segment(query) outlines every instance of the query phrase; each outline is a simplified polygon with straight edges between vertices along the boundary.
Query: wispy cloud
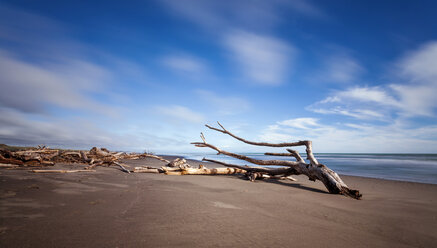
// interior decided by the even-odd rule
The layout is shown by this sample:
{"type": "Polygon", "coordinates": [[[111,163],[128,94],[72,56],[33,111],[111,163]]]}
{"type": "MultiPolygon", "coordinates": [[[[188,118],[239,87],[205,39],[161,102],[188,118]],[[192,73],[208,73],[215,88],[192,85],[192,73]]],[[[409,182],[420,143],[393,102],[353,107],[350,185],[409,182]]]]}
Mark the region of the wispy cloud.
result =
{"type": "Polygon", "coordinates": [[[210,91],[204,90],[195,90],[196,94],[213,109],[217,110],[218,114],[225,115],[233,115],[241,113],[246,111],[250,109],[251,105],[248,101],[241,97],[231,96],[222,96],[210,91]]]}
{"type": "Polygon", "coordinates": [[[168,118],[181,121],[186,121],[192,123],[202,123],[205,121],[205,117],[201,114],[194,111],[186,107],[178,105],[170,105],[168,106],[156,106],[155,108],[155,112],[168,118]]]}
{"type": "Polygon", "coordinates": [[[316,113],[325,114],[337,114],[356,118],[357,119],[377,119],[382,120],[384,116],[383,114],[379,112],[366,109],[359,109],[347,110],[337,106],[329,109],[319,108],[320,109],[314,108],[307,108],[310,110],[316,113]]]}
{"type": "Polygon", "coordinates": [[[276,38],[262,35],[259,35],[242,31],[234,31],[225,38],[225,44],[232,53],[232,57],[243,72],[245,76],[254,83],[269,85],[278,85],[284,82],[292,67],[292,61],[295,56],[295,49],[290,45],[276,38]]]}
{"type": "Polygon", "coordinates": [[[433,125],[417,128],[408,127],[401,123],[397,122],[386,125],[358,124],[345,123],[345,124],[338,123],[329,125],[323,124],[319,121],[310,125],[301,125],[304,119],[314,120],[311,118],[298,118],[284,121],[280,121],[267,127],[259,137],[262,141],[277,142],[287,142],[301,140],[313,140],[314,152],[375,152],[379,153],[390,152],[418,152],[422,153],[433,152],[437,144],[436,137],[437,126],[433,125]]]}
{"type": "Polygon", "coordinates": [[[141,144],[133,137],[123,137],[103,130],[91,122],[84,119],[80,120],[63,120],[62,118],[50,117],[29,119],[29,115],[8,109],[0,108],[0,141],[7,144],[26,145],[31,145],[44,144],[53,146],[70,147],[88,149],[92,146],[96,146],[132,148],[141,144]]]}
{"type": "Polygon", "coordinates": [[[259,140],[267,142],[278,143],[283,142],[287,142],[292,140],[296,138],[289,133],[290,132],[282,132],[283,126],[279,125],[281,124],[276,123],[274,124],[268,125],[265,129],[261,131],[261,132],[258,136],[259,140]]]}
{"type": "Polygon", "coordinates": [[[297,0],[290,1],[282,0],[260,1],[237,0],[232,2],[215,0],[189,0],[179,1],[165,0],[159,2],[165,4],[172,12],[208,30],[213,30],[221,32],[225,29],[233,28],[252,29],[260,29],[269,28],[282,21],[284,10],[290,11],[297,15],[305,16],[315,18],[320,18],[326,15],[315,5],[309,1],[297,0]]]}
{"type": "Polygon", "coordinates": [[[207,72],[207,68],[204,61],[200,59],[193,56],[185,55],[174,55],[170,56],[167,56],[161,59],[162,63],[169,68],[177,72],[182,73],[195,74],[199,75],[204,74],[207,72]]]}
{"type": "Polygon", "coordinates": [[[413,51],[407,54],[398,64],[398,70],[403,78],[408,83],[404,84],[392,84],[391,88],[398,97],[401,104],[400,108],[402,109],[404,115],[409,116],[421,115],[426,116],[435,116],[435,110],[437,107],[437,82],[437,41],[433,41],[425,44],[413,51]]]}
{"type": "Polygon", "coordinates": [[[319,75],[321,76],[316,79],[324,82],[343,83],[355,83],[355,81],[360,75],[363,71],[362,66],[358,62],[358,61],[349,56],[343,55],[339,56],[334,56],[327,58],[324,62],[324,67],[319,75]]]}
{"type": "Polygon", "coordinates": [[[390,109],[397,108],[400,103],[383,88],[379,87],[354,87],[345,90],[339,91],[330,96],[307,107],[306,109],[321,114],[335,114],[353,117],[359,119],[383,119],[390,109]]]}
{"type": "Polygon", "coordinates": [[[42,144],[54,147],[84,149],[89,149],[94,146],[103,147],[113,150],[134,151],[138,152],[167,150],[178,151],[182,152],[184,149],[191,148],[186,137],[182,138],[169,135],[164,135],[143,125],[137,129],[133,129],[124,122],[112,123],[104,123],[108,128],[104,129],[99,124],[84,118],[76,119],[71,118],[67,119],[47,116],[30,119],[29,115],[8,109],[0,108],[0,143],[4,143],[12,145],[17,145],[34,146],[42,144]],[[118,129],[122,131],[113,131],[118,129]]]}
{"type": "Polygon", "coordinates": [[[309,106],[307,109],[318,113],[327,114],[337,114],[349,116],[361,119],[368,119],[386,117],[392,114],[405,117],[428,116],[435,116],[435,110],[437,107],[437,100],[435,96],[437,93],[437,73],[432,68],[437,68],[437,42],[432,42],[422,46],[408,54],[398,62],[396,67],[401,76],[397,79],[403,83],[396,83],[383,87],[354,86],[345,90],[339,91],[324,99],[309,106]]]}
{"type": "Polygon", "coordinates": [[[202,1],[191,0],[187,1],[164,1],[165,5],[176,15],[188,20],[202,28],[208,33],[212,32],[213,37],[217,40],[222,41],[221,44],[230,55],[232,62],[231,66],[239,76],[237,80],[260,85],[279,85],[284,83],[293,70],[293,62],[296,56],[297,49],[291,44],[276,37],[270,30],[287,18],[284,14],[285,10],[290,11],[298,16],[308,16],[316,18],[323,16],[322,11],[308,1],[295,0],[291,1],[278,0],[268,1],[253,1],[239,0],[230,2],[213,0],[202,1]]]}
{"type": "Polygon", "coordinates": [[[432,41],[422,45],[416,50],[411,51],[402,59],[398,63],[398,67],[396,72],[400,72],[402,76],[414,82],[421,84],[430,84],[437,85],[437,41],[432,41]]]}
{"type": "Polygon", "coordinates": [[[294,118],[296,119],[291,119],[278,122],[279,125],[285,126],[302,129],[308,129],[313,128],[319,126],[318,121],[318,119],[314,118],[294,118]]]}
{"type": "Polygon", "coordinates": [[[315,50],[317,64],[312,67],[309,74],[308,72],[305,77],[307,81],[313,84],[336,85],[356,84],[360,81],[360,77],[364,75],[366,71],[364,67],[357,58],[355,52],[345,47],[336,45],[326,44],[315,50]]]}
{"type": "Polygon", "coordinates": [[[68,60],[60,61],[56,64],[41,65],[25,62],[13,56],[8,56],[8,53],[0,51],[0,80],[2,87],[0,94],[0,104],[3,106],[26,112],[45,112],[47,103],[58,107],[91,111],[109,115],[111,114],[103,104],[97,102],[86,96],[87,92],[94,92],[101,89],[105,82],[111,74],[102,67],[84,61],[72,60],[68,60]]]}

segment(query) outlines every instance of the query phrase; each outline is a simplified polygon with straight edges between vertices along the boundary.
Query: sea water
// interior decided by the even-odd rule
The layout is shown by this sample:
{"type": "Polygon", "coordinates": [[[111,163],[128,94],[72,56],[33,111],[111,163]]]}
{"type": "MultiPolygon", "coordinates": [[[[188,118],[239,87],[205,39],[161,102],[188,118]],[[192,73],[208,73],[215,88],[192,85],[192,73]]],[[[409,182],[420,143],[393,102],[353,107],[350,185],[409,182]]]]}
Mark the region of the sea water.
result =
{"type": "MultiPolygon", "coordinates": [[[[340,174],[376,178],[426,183],[437,184],[437,154],[358,154],[336,153],[314,153],[319,162],[324,164],[333,170],[340,174]]],[[[207,153],[203,154],[199,153],[188,153],[186,154],[176,154],[189,159],[202,160],[203,157],[228,163],[242,165],[251,165],[250,163],[227,156],[207,153]]],[[[268,156],[258,153],[248,153],[244,155],[254,158],[266,160],[275,159],[289,160],[289,157],[278,157],[268,156]]],[[[302,153],[302,158],[306,155],[302,153]]]]}

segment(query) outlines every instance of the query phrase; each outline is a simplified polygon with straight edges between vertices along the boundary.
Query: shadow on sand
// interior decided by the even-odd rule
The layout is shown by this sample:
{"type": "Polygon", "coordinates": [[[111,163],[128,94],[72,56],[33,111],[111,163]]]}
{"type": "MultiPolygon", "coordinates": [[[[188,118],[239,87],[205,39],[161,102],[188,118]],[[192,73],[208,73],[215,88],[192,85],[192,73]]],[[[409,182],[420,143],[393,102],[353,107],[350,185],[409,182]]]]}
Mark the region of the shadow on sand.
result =
{"type": "Polygon", "coordinates": [[[286,182],[284,182],[277,180],[270,180],[268,179],[263,181],[266,182],[280,185],[285,186],[301,189],[310,191],[318,193],[327,194],[329,194],[329,192],[319,189],[305,186],[299,183],[295,182],[290,183],[286,182]]]}
{"type": "MultiPolygon", "coordinates": [[[[286,186],[295,188],[309,191],[319,193],[325,194],[329,194],[329,192],[319,189],[306,186],[303,185],[297,182],[286,182],[278,180],[270,179],[265,179],[261,180],[256,180],[258,181],[266,183],[271,183],[283,186],[286,186]]],[[[249,181],[245,176],[237,175],[230,175],[228,176],[237,179],[249,181]]]]}

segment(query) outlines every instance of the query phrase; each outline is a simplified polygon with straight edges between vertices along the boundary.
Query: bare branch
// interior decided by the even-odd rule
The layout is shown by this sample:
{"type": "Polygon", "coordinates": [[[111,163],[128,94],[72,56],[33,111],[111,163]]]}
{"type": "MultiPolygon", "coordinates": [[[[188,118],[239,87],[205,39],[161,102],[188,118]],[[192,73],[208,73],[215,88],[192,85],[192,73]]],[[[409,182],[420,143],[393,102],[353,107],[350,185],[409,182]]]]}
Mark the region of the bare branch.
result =
{"type": "Polygon", "coordinates": [[[261,142],[257,142],[249,141],[240,137],[235,135],[227,130],[218,122],[219,126],[223,128],[221,129],[220,129],[206,125],[205,126],[213,130],[227,134],[236,139],[248,144],[260,146],[278,147],[282,147],[301,146],[306,145],[306,141],[302,141],[287,143],[273,143],[261,142]]]}
{"type": "Polygon", "coordinates": [[[287,156],[285,157],[294,156],[290,153],[272,153],[266,152],[268,153],[264,153],[264,155],[269,156],[287,156]]]}
{"type": "Polygon", "coordinates": [[[215,150],[220,154],[222,154],[239,159],[247,161],[254,164],[263,165],[272,165],[287,166],[292,167],[300,163],[298,162],[279,160],[262,160],[256,159],[243,155],[233,153],[222,150],[213,145],[206,143],[196,142],[192,143],[193,144],[197,147],[208,147],[215,150]]]}
{"type": "Polygon", "coordinates": [[[160,160],[161,161],[168,163],[170,163],[170,161],[161,157],[155,155],[149,154],[141,154],[140,157],[148,157],[160,160]]]}
{"type": "Polygon", "coordinates": [[[312,150],[312,141],[304,141],[306,142],[305,146],[306,144],[306,149],[307,159],[312,163],[310,164],[317,165],[319,164],[315,157],[314,156],[312,150]]]}
{"type": "Polygon", "coordinates": [[[203,133],[201,131],[201,135],[200,136],[204,143],[206,143],[206,141],[203,133]]]}
{"type": "Polygon", "coordinates": [[[292,156],[294,156],[298,162],[302,162],[304,161],[302,157],[300,155],[298,151],[290,149],[285,149],[290,152],[292,156]]]}

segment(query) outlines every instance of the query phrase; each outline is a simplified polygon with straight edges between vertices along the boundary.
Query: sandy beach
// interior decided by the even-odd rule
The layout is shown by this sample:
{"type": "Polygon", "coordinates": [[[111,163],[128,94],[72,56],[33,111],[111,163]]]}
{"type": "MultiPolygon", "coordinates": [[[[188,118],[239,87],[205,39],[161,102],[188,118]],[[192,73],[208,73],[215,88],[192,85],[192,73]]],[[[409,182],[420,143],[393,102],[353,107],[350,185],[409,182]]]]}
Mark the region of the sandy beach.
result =
{"type": "MultiPolygon", "coordinates": [[[[301,176],[296,176],[298,182],[267,180],[250,182],[237,176],[169,176],[161,174],[123,173],[114,167],[106,168],[98,167],[96,172],[63,174],[36,174],[23,170],[0,170],[0,247],[299,247],[437,247],[437,185],[343,176],[344,181],[352,188],[359,189],[363,196],[363,200],[356,200],[339,195],[329,194],[320,182],[312,182],[301,176]]],[[[143,159],[128,162],[132,166],[137,165],[162,166],[162,162],[152,159],[143,159]]],[[[57,164],[55,168],[79,169],[81,165],[57,164]]],[[[200,162],[189,161],[193,166],[200,162]]]]}

